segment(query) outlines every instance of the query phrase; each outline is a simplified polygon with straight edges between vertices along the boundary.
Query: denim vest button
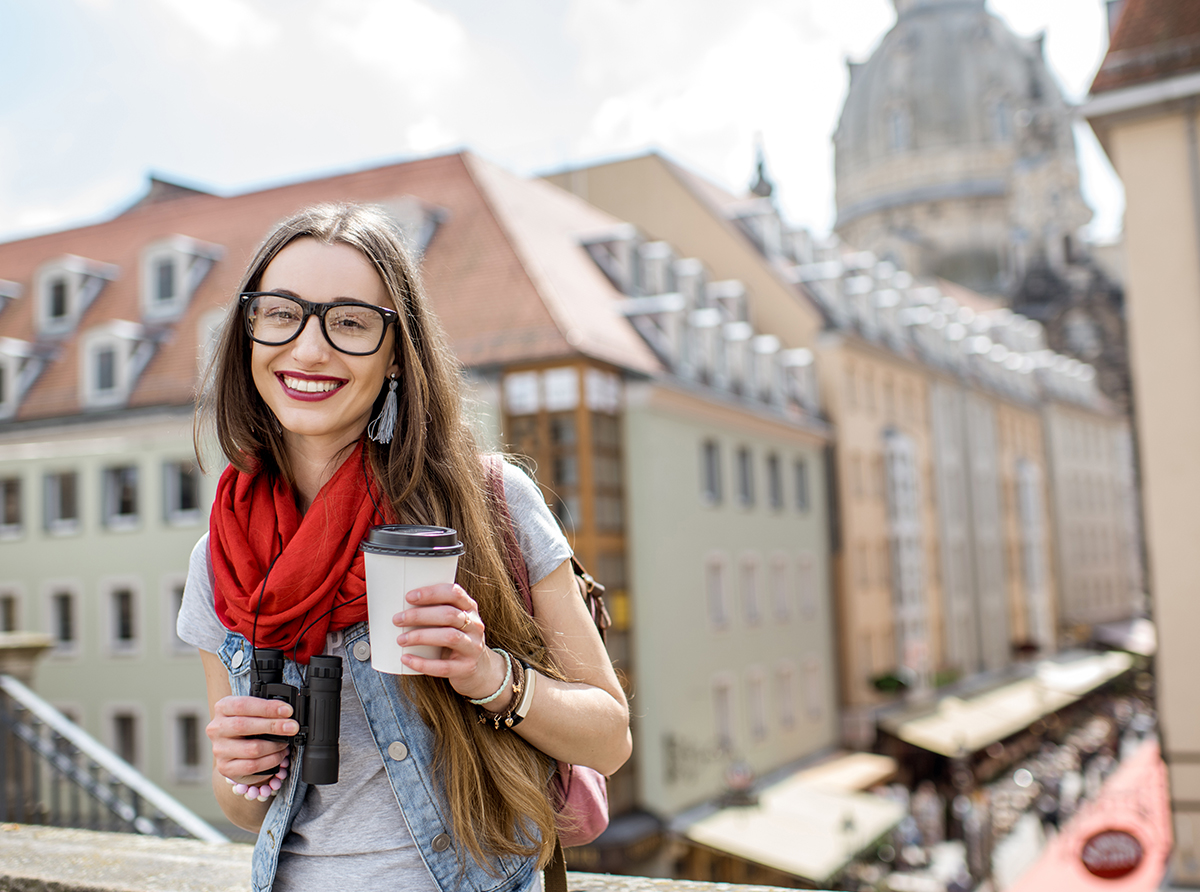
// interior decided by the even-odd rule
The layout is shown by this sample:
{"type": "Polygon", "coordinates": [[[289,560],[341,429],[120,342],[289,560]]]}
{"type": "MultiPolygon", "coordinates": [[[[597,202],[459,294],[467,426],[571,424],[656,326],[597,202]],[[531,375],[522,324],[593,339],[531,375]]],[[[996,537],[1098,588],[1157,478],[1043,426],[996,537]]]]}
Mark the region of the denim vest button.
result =
{"type": "Polygon", "coordinates": [[[244,659],[243,652],[239,650],[233,654],[230,664],[235,670],[240,667],[244,659]]]}
{"type": "Polygon", "coordinates": [[[438,853],[446,851],[451,845],[451,839],[449,835],[445,833],[441,833],[434,837],[431,844],[433,851],[438,853]]]}
{"type": "Polygon", "coordinates": [[[361,663],[367,661],[370,657],[371,652],[369,643],[363,640],[356,643],[353,648],[353,654],[361,663]]]}
{"type": "Polygon", "coordinates": [[[408,756],[408,749],[403,742],[395,741],[389,745],[387,752],[390,757],[395,761],[402,761],[408,756]]]}

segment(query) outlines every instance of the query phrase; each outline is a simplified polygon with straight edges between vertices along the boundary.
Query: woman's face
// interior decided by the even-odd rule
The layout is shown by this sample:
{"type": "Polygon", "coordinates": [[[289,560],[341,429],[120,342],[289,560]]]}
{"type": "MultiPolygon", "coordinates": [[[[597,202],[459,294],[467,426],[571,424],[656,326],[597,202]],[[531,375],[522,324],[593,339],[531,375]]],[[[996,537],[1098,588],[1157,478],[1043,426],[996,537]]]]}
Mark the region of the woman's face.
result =
{"type": "MultiPolygon", "coordinates": [[[[389,376],[400,371],[394,360],[395,333],[390,327],[378,352],[363,357],[338,352],[323,335],[319,318],[309,317],[302,332],[289,343],[275,347],[252,342],[251,369],[257,390],[282,427],[288,449],[315,447],[335,451],[356,440],[368,424],[373,404],[389,376]]],[[[258,290],[284,293],[317,303],[350,300],[396,309],[372,265],[357,249],[345,244],[326,244],[312,238],[299,238],[281,250],[264,270],[258,290]]]]}

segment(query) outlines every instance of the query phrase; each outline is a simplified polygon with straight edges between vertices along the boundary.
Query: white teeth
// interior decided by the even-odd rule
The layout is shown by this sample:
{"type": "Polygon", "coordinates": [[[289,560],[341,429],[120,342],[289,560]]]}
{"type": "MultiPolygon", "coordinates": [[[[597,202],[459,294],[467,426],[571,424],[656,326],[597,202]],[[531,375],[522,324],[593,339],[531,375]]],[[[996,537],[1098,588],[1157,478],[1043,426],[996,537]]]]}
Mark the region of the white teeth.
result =
{"type": "Polygon", "coordinates": [[[296,391],[308,393],[320,393],[332,391],[340,386],[339,382],[331,380],[316,380],[300,379],[287,376],[283,376],[284,383],[289,388],[296,391]]]}

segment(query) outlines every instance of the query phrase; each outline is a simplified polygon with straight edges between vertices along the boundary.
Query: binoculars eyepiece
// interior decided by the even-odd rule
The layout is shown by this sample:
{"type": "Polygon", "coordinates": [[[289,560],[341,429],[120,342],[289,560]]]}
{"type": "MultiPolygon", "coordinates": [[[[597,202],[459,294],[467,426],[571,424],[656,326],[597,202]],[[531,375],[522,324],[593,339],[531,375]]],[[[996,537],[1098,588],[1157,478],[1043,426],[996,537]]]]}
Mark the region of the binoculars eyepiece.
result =
{"type": "Polygon", "coordinates": [[[310,784],[334,784],[338,781],[340,722],[340,704],[342,681],[342,659],[336,656],[318,655],[310,658],[305,685],[300,689],[283,681],[284,653],[280,649],[254,648],[251,669],[251,696],[288,702],[301,729],[294,737],[262,735],[261,739],[285,742],[295,741],[303,749],[301,779],[310,784]]]}

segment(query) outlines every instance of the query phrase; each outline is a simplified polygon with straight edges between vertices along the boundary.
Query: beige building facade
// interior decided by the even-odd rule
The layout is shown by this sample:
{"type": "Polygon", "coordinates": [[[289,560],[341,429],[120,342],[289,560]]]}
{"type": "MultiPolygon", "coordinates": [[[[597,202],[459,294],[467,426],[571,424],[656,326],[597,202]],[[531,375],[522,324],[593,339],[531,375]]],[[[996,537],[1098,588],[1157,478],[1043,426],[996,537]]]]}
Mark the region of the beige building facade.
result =
{"type": "MultiPolygon", "coordinates": [[[[890,262],[835,241],[816,243],[804,233],[788,232],[766,196],[735,197],[655,154],[550,176],[550,180],[645,228],[650,237],[687,240],[700,232],[729,244],[713,252],[715,277],[766,283],[746,303],[752,315],[775,301],[819,316],[794,332],[814,355],[821,411],[832,429],[829,500],[843,742],[869,747],[879,711],[906,698],[919,705],[984,674],[1002,678],[1016,660],[1048,656],[1076,638],[1063,634],[1058,576],[1077,577],[1079,556],[1058,553],[1064,514],[1058,508],[1056,474],[1081,475],[1085,461],[1105,461],[1105,480],[1128,479],[1116,451],[1090,457],[1072,451],[1053,462],[1047,431],[1067,411],[1100,429],[1119,430],[1088,366],[1048,350],[1042,326],[985,298],[939,280],[919,281],[890,262]]],[[[1127,503],[1096,498],[1092,509],[1128,544],[1127,503]]],[[[1113,584],[1126,594],[1109,615],[1132,616],[1138,584],[1113,584]]],[[[1100,593],[1085,587],[1091,611],[1100,593]]],[[[1089,486],[1102,475],[1085,476],[1089,486]]]]}
{"type": "Polygon", "coordinates": [[[1125,186],[1125,269],[1149,576],[1153,585],[1153,613],[1160,639],[1156,663],[1157,697],[1174,819],[1175,845],[1171,866],[1174,881],[1188,885],[1200,884],[1200,710],[1196,709],[1195,681],[1200,675],[1200,605],[1195,597],[1200,578],[1200,460],[1200,326],[1200,116],[1200,26],[1192,3],[1127,0],[1083,110],[1125,186]]]}

